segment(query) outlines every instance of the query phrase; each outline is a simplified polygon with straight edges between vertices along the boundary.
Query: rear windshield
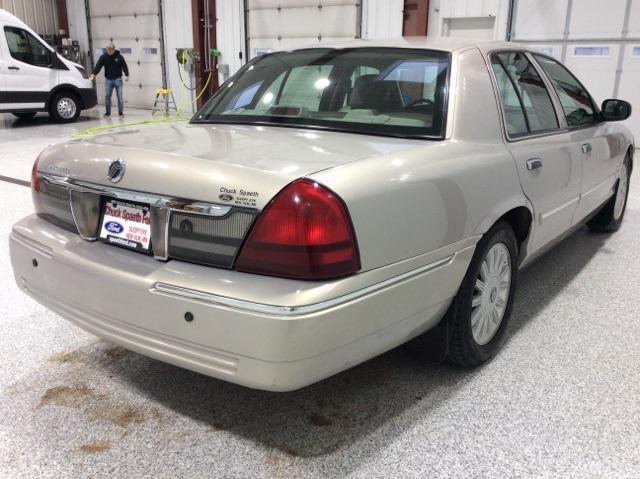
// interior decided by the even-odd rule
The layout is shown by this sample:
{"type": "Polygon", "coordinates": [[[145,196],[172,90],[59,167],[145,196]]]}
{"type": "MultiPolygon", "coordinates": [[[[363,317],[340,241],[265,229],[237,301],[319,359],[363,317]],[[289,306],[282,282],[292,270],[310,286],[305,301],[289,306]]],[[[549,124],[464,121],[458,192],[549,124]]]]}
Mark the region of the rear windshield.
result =
{"type": "Polygon", "coordinates": [[[253,60],[227,81],[194,117],[192,122],[269,124],[323,128],[342,131],[385,135],[422,137],[438,139],[443,137],[449,65],[449,54],[438,51],[389,48],[327,49],[320,48],[268,54],[253,60]]]}

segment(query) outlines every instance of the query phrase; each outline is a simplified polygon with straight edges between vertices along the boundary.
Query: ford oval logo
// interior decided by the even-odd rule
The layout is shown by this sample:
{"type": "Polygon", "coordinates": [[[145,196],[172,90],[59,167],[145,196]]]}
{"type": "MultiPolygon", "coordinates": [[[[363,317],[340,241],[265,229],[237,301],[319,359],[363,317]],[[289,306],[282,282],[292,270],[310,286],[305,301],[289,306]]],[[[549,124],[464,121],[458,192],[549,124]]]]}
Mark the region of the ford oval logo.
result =
{"type": "Polygon", "coordinates": [[[120,181],[124,175],[125,171],[125,162],[119,158],[115,158],[117,159],[112,160],[108,168],[107,175],[111,182],[116,183],[120,181]]]}
{"type": "Polygon", "coordinates": [[[228,194],[221,194],[220,196],[219,194],[219,199],[222,201],[228,202],[233,200],[234,197],[232,195],[228,194]]]}
{"type": "Polygon", "coordinates": [[[105,229],[110,232],[113,233],[117,234],[121,233],[124,229],[123,226],[118,223],[114,221],[110,221],[105,224],[105,229]]]}

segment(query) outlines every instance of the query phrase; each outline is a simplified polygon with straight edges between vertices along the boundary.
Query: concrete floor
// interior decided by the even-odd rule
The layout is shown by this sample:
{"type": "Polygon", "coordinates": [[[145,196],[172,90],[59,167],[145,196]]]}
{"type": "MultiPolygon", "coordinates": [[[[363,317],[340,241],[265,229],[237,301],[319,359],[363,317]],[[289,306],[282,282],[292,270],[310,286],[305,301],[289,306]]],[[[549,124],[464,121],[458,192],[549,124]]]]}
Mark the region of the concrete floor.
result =
{"type": "MultiPolygon", "coordinates": [[[[640,468],[640,179],[636,171],[624,226],[614,235],[599,235],[580,230],[523,273],[505,348],[495,360],[479,370],[467,371],[425,362],[402,347],[304,390],[283,394],[254,391],[186,371],[118,348],[79,330],[23,295],[13,283],[6,240],[0,240],[0,477],[120,477],[303,478],[478,477],[639,478],[640,468]]],[[[45,118],[20,123],[0,114],[0,174],[28,180],[33,157],[47,144],[66,139],[72,131],[97,125],[96,112],[76,125],[59,127],[45,118]]],[[[0,237],[6,238],[14,221],[32,212],[28,188],[0,181],[0,237]]],[[[146,117],[148,112],[131,112],[128,119],[146,117]]]]}

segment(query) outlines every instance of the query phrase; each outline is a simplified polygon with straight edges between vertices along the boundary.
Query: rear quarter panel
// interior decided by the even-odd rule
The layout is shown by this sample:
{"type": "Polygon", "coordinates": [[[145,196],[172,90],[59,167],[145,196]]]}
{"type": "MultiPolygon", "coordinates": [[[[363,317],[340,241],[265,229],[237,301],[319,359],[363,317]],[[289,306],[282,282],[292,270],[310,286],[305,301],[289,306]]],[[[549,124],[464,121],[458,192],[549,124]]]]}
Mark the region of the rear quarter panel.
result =
{"type": "MultiPolygon", "coordinates": [[[[477,240],[504,214],[512,208],[529,205],[521,189],[513,159],[505,147],[500,126],[498,108],[486,64],[477,48],[453,55],[451,95],[448,111],[447,138],[437,142],[426,140],[418,141],[413,149],[347,164],[310,175],[316,180],[332,189],[344,199],[351,215],[359,245],[363,271],[372,269],[417,256],[472,238],[477,240]]],[[[371,141],[384,141],[373,137],[371,141]]]]}

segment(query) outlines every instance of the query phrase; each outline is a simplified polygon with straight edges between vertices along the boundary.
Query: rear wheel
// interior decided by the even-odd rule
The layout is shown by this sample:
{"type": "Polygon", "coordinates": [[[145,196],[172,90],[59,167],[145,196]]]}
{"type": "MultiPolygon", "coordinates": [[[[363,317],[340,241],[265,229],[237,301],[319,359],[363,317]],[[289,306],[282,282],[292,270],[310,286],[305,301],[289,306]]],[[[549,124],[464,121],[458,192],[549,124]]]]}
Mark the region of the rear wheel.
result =
{"type": "Polygon", "coordinates": [[[496,224],[483,238],[478,244],[473,258],[460,288],[447,314],[451,327],[451,331],[448,358],[451,362],[464,367],[476,367],[491,359],[499,349],[511,312],[518,271],[517,261],[518,255],[518,243],[512,228],[508,223],[501,221],[496,224]]]}
{"type": "Polygon", "coordinates": [[[619,179],[615,194],[595,217],[590,220],[587,224],[592,231],[601,232],[613,232],[619,229],[625,214],[628,195],[631,169],[631,164],[630,159],[627,155],[622,165],[619,179]]]}
{"type": "Polygon", "coordinates": [[[81,110],[78,97],[74,93],[68,92],[62,92],[55,95],[51,103],[49,112],[52,118],[57,122],[66,123],[76,121],[80,114],[81,110]]]}
{"type": "Polygon", "coordinates": [[[14,112],[13,115],[20,119],[30,119],[36,116],[36,112],[14,112]]]}

